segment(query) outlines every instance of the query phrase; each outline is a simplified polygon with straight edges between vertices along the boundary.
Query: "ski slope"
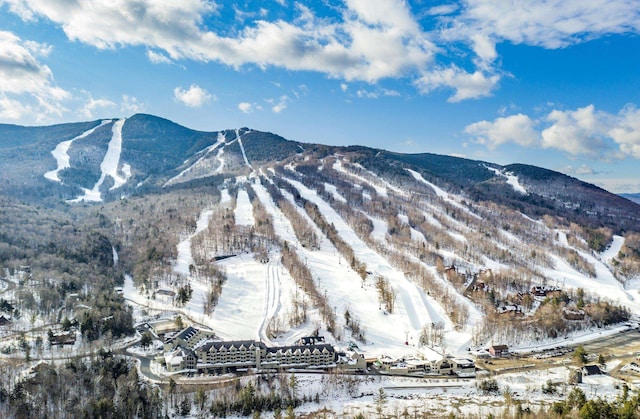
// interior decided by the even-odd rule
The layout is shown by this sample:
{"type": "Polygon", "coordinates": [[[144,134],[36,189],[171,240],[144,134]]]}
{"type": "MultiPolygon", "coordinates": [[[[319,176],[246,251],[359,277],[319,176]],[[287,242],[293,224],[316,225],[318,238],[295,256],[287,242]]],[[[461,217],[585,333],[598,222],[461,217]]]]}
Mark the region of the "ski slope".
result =
{"type": "Polygon", "coordinates": [[[240,147],[244,162],[245,162],[246,166],[252,170],[253,172],[253,168],[250,164],[247,158],[244,146],[242,142],[241,136],[238,129],[235,130],[236,136],[236,138],[240,147]]]}
{"type": "MultiPolygon", "coordinates": [[[[224,143],[225,139],[223,133],[218,133],[217,142],[196,153],[196,155],[201,155],[195,162],[184,169],[178,174],[167,181],[162,187],[166,187],[179,182],[180,181],[185,181],[205,177],[210,175],[212,163],[208,161],[211,153],[224,143]]],[[[222,148],[220,148],[218,153],[215,157],[217,162],[219,162],[218,166],[214,171],[214,173],[218,172],[218,169],[222,170],[223,165],[223,161],[220,159],[222,148]]]]}
{"type": "Polygon", "coordinates": [[[250,227],[255,224],[255,220],[253,214],[253,207],[250,201],[247,191],[244,189],[239,189],[237,195],[235,213],[234,212],[235,217],[236,225],[250,227]]]}
{"type": "MultiPolygon", "coordinates": [[[[309,189],[300,182],[290,179],[285,179],[297,189],[301,196],[317,205],[320,211],[329,223],[333,223],[341,237],[344,241],[350,244],[356,257],[367,265],[367,270],[372,272],[372,275],[367,281],[371,291],[376,292],[372,285],[374,278],[378,275],[388,279],[397,294],[396,305],[393,315],[384,315],[384,311],[378,310],[383,314],[382,318],[372,319],[368,318],[362,323],[370,327],[377,324],[382,320],[387,326],[384,331],[376,330],[378,337],[387,346],[405,342],[407,335],[410,340],[417,339],[424,325],[438,323],[446,325],[447,329],[451,330],[452,326],[450,320],[440,305],[415,284],[406,278],[404,274],[391,266],[386,260],[362,241],[352,229],[336,211],[314,191],[309,189]]],[[[347,293],[348,300],[355,298],[356,294],[347,293]]]]}
{"type": "Polygon", "coordinates": [[[112,178],[114,183],[109,190],[113,190],[123,186],[131,175],[131,167],[127,164],[122,165],[122,176],[119,171],[120,163],[120,157],[122,149],[122,129],[126,119],[120,119],[113,124],[112,133],[112,137],[108,145],[107,151],[100,166],[101,171],[101,175],[99,179],[91,190],[83,188],[84,195],[69,201],[73,203],[85,201],[90,202],[102,202],[102,195],[100,189],[108,176],[112,178]]]}
{"type": "Polygon", "coordinates": [[[173,268],[174,272],[184,276],[190,276],[189,266],[193,264],[193,259],[191,249],[191,244],[192,238],[207,228],[213,211],[212,209],[204,209],[200,214],[196,224],[196,230],[191,234],[190,234],[178,244],[177,249],[178,252],[175,264],[173,268]]]}
{"type": "Polygon", "coordinates": [[[506,183],[510,185],[515,191],[524,195],[528,195],[528,191],[521,185],[517,176],[512,173],[501,170],[487,166],[484,166],[489,170],[496,174],[498,176],[506,178],[506,183]]]}
{"type": "Polygon", "coordinates": [[[67,168],[70,168],[70,157],[68,153],[72,143],[90,135],[101,127],[114,121],[111,120],[102,120],[99,125],[86,131],[70,140],[59,143],[51,153],[56,160],[57,164],[57,169],[44,173],[44,177],[52,181],[61,182],[59,176],[59,172],[67,168]]]}

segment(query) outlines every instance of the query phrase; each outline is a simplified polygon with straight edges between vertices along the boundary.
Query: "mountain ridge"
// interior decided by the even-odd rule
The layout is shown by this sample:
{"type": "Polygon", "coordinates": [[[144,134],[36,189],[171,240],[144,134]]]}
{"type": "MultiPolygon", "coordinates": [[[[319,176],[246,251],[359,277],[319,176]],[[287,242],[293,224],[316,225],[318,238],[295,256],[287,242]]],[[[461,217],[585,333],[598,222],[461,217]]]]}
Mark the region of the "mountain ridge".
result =
{"type": "MultiPolygon", "coordinates": [[[[553,214],[597,228],[609,227],[618,232],[640,229],[639,205],[596,186],[552,170],[530,165],[515,163],[504,166],[490,162],[430,153],[406,154],[360,146],[332,146],[288,140],[276,134],[244,128],[208,132],[190,129],[168,119],[148,114],[136,114],[125,119],[122,128],[117,162],[111,162],[118,177],[128,181],[114,189],[113,177],[107,175],[96,200],[110,200],[133,194],[144,193],[186,181],[190,182],[223,172],[231,174],[248,174],[253,163],[258,167],[294,159],[300,156],[323,158],[336,155],[344,155],[364,168],[398,185],[415,181],[406,169],[416,170],[427,180],[450,192],[459,193],[473,201],[490,201],[509,206],[533,217],[553,214]]],[[[112,127],[117,119],[102,119],[93,121],[38,127],[26,127],[4,124],[0,126],[0,169],[7,173],[4,185],[0,185],[0,192],[36,202],[50,202],[76,199],[99,180],[107,151],[114,137],[112,127]],[[60,183],[44,178],[44,174],[54,168],[55,160],[52,151],[57,144],[70,140],[99,125],[102,120],[105,124],[88,135],[70,144],[67,151],[69,167],[60,170],[60,183]]]]}

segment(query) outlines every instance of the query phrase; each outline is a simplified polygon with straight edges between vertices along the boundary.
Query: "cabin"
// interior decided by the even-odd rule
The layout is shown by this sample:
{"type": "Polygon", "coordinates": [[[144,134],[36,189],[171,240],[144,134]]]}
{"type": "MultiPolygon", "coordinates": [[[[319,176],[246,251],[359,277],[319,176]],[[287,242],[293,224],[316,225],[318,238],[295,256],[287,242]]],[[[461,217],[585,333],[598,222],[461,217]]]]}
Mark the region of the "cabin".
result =
{"type": "Polygon", "coordinates": [[[495,358],[508,356],[509,354],[509,350],[507,345],[492,345],[488,350],[490,355],[495,358]]]}

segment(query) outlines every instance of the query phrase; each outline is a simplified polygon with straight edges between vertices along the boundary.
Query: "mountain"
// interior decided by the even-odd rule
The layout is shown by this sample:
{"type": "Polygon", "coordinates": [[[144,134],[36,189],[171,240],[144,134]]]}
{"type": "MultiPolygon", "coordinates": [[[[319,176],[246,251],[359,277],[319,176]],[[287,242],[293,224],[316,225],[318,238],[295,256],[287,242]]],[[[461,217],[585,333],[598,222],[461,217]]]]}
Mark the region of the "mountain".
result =
{"type": "Polygon", "coordinates": [[[341,153],[364,168],[398,184],[414,180],[406,169],[417,171],[427,180],[450,192],[460,194],[473,201],[489,201],[515,209],[533,217],[551,214],[595,228],[608,227],[617,232],[640,229],[640,213],[637,205],[599,188],[562,174],[541,168],[518,164],[502,166],[491,163],[435,154],[401,154],[361,147],[333,147],[289,141],[279,136],[246,128],[208,132],[194,131],[166,119],[150,115],[138,114],[124,120],[113,119],[42,127],[25,127],[0,124],[0,169],[4,175],[0,193],[35,203],[53,203],[67,200],[106,201],[130,195],[135,195],[205,179],[215,174],[247,174],[252,167],[283,161],[297,155],[322,157],[341,153]],[[517,178],[518,188],[509,182],[517,178]]]}
{"type": "Polygon", "coordinates": [[[109,330],[116,337],[132,329],[123,299],[113,293],[114,284],[122,285],[127,300],[152,311],[180,313],[209,327],[225,339],[257,339],[274,344],[291,345],[300,337],[322,333],[331,343],[365,342],[369,351],[404,350],[409,338],[415,345],[444,346],[454,353],[495,340],[524,345],[539,339],[555,339],[578,330],[622,322],[640,313],[637,295],[640,273],[640,205],[561,173],[523,164],[500,165],[489,162],[432,154],[402,154],[360,146],[339,147],[290,141],[274,134],[243,127],[212,132],[195,131],[157,116],[139,114],[125,119],[107,119],[46,127],[0,126],[0,201],[0,263],[10,271],[26,265],[35,285],[22,280],[19,296],[38,295],[38,300],[21,301],[23,319],[43,300],[56,316],[90,319],[90,340],[109,330]],[[113,310],[118,311],[117,322],[106,321],[113,310]]]}

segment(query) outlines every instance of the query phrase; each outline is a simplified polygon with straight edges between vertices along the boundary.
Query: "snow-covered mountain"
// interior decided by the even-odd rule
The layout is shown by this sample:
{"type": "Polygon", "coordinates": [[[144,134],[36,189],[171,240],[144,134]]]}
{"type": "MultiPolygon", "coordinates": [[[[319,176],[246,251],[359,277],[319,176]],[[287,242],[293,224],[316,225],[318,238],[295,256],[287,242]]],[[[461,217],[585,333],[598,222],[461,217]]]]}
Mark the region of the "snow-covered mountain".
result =
{"type": "MultiPolygon", "coordinates": [[[[336,147],[288,141],[274,134],[243,128],[209,132],[194,131],[153,115],[135,115],[131,117],[39,128],[0,126],[0,194],[42,208],[67,208],[94,214],[101,202],[99,228],[111,241],[126,274],[125,293],[130,300],[156,310],[172,309],[214,329],[220,337],[284,343],[318,332],[337,344],[356,344],[378,353],[422,346],[426,357],[431,352],[456,352],[494,340],[520,345],[622,321],[640,313],[640,205],[593,186],[550,170],[520,164],[504,165],[431,154],[401,154],[361,147],[336,147]]],[[[20,244],[4,231],[1,240],[20,244]]]]}

